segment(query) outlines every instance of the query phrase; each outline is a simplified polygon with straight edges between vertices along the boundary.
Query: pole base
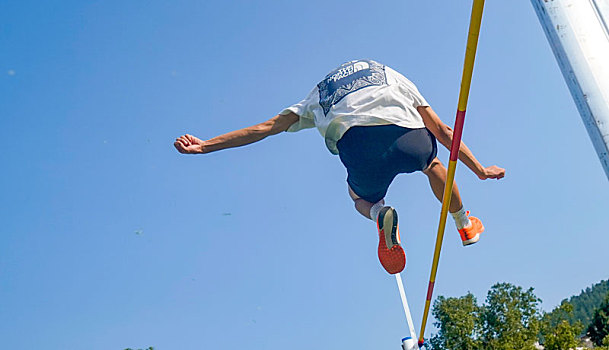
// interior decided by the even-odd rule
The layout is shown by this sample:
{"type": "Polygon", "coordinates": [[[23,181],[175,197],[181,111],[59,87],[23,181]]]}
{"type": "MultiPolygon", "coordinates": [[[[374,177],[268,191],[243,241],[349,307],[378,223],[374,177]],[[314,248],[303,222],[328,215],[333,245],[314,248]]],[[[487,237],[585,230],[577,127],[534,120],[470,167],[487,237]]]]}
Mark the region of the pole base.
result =
{"type": "Polygon", "coordinates": [[[402,339],[402,350],[419,350],[416,340],[410,337],[407,337],[402,339]]]}

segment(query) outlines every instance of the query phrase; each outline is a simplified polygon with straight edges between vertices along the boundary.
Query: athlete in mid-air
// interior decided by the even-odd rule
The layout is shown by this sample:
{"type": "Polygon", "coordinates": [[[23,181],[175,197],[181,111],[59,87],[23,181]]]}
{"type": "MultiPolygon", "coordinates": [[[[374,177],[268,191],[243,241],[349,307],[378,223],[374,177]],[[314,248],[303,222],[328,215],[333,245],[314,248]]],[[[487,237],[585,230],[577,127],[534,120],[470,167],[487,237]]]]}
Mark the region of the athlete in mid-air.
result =
{"type": "MultiPolygon", "coordinates": [[[[434,195],[442,202],[447,173],[446,169],[436,156],[437,150],[436,139],[444,146],[450,150],[453,134],[452,129],[441,121],[412,82],[396,71],[373,60],[356,60],[343,64],[331,72],[300,102],[285,109],[274,117],[262,123],[205,140],[186,134],[176,139],[174,146],[182,154],[202,154],[253,143],[284,131],[293,132],[308,128],[316,127],[324,138],[327,147],[331,153],[339,156],[348,173],[347,181],[349,193],[359,213],[376,222],[379,234],[378,256],[383,267],[392,275],[403,270],[406,260],[404,250],[400,245],[397,213],[394,208],[385,205],[384,198],[391,183],[397,174],[421,171],[427,176],[434,195]]],[[[476,243],[484,229],[482,222],[465,211],[457,187],[454,183],[449,211],[454,219],[464,246],[476,243]]],[[[466,145],[461,142],[459,159],[482,180],[504,178],[505,170],[496,166],[485,167],[480,164],[466,145]]]]}

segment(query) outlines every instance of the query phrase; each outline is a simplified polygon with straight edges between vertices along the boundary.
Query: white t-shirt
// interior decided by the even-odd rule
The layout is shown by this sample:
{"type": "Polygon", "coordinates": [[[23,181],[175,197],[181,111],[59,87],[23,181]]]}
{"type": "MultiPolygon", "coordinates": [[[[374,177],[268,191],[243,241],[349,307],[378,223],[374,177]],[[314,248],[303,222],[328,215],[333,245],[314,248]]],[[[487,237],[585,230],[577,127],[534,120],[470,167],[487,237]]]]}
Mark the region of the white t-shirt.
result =
{"type": "Polygon", "coordinates": [[[308,128],[316,127],[324,138],[328,149],[334,154],[338,154],[336,143],[351,126],[367,126],[392,124],[409,128],[425,128],[424,123],[416,107],[429,105],[419,92],[416,86],[401,74],[391,68],[371,60],[357,60],[345,63],[327,75],[309,94],[304,100],[283,110],[280,114],[284,115],[292,112],[300,116],[299,120],[286,131],[293,132],[308,128]]]}

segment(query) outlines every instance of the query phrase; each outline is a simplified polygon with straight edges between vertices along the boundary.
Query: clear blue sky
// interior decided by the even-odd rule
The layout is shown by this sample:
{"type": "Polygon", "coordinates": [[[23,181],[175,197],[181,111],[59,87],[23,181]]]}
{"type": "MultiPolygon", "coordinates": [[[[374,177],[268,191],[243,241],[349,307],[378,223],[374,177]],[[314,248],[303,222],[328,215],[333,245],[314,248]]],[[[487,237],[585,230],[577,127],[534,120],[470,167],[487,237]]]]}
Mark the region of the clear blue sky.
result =
{"type": "MultiPolygon", "coordinates": [[[[346,192],[345,171],[315,130],[275,136],[259,144],[203,156],[181,156],[171,146],[175,137],[186,132],[206,138],[268,119],[286,106],[299,101],[330,69],[352,58],[373,58],[409,76],[447,124],[454,121],[471,2],[448,1],[144,1],[3,1],[0,13],[0,311],[0,347],[8,349],[114,349],[154,347],[158,349],[396,349],[407,331],[394,278],[384,272],[377,261],[375,224],[357,215],[346,192]]],[[[504,1],[487,3],[466,123],[464,139],[482,163],[507,168],[505,180],[481,182],[462,165],[456,173],[466,207],[483,220],[487,230],[479,244],[463,249],[453,225],[447,231],[434,295],[460,296],[471,290],[481,302],[492,284],[502,281],[533,288],[547,310],[591,284],[609,277],[608,183],[529,1],[504,1]]],[[[417,329],[421,318],[440,208],[421,173],[397,178],[387,199],[398,211],[409,262],[404,277],[417,329]]]]}

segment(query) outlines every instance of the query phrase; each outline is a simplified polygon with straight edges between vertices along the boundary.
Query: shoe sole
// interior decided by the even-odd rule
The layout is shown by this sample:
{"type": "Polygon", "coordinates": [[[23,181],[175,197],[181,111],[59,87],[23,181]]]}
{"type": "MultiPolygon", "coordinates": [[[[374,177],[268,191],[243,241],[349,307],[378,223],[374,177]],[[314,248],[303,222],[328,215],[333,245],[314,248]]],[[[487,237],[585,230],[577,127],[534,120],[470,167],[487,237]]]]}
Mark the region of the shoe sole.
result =
{"type": "Polygon", "coordinates": [[[391,249],[394,245],[399,245],[400,243],[399,237],[397,233],[398,231],[398,218],[397,213],[394,209],[389,207],[384,207],[379,214],[378,222],[383,224],[378,230],[384,230],[385,241],[387,249],[391,249]]]}
{"type": "Polygon", "coordinates": [[[479,241],[480,237],[480,233],[478,233],[472,238],[468,240],[464,241],[463,242],[463,246],[466,246],[474,244],[479,241]]]}
{"type": "Polygon", "coordinates": [[[405,268],[406,260],[405,252],[404,251],[400,244],[397,213],[392,207],[385,207],[380,211],[378,218],[377,226],[379,230],[379,235],[378,256],[382,266],[390,274],[395,274],[401,272],[405,268]]]}

